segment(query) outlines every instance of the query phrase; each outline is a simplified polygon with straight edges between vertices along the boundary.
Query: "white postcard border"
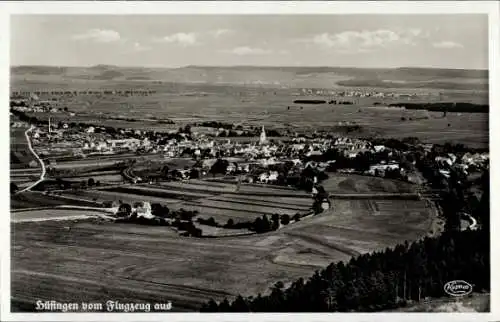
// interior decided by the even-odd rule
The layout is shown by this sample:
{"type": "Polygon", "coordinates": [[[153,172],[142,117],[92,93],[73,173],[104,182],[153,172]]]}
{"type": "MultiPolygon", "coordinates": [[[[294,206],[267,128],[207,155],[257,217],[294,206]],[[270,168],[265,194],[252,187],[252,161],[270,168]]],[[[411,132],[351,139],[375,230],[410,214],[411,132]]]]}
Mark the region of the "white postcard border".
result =
{"type": "MultiPolygon", "coordinates": [[[[271,14],[346,14],[350,13],[367,14],[442,14],[487,13],[489,17],[490,44],[489,48],[490,98],[490,142],[495,142],[500,133],[494,125],[500,121],[499,113],[495,108],[500,104],[499,45],[500,34],[499,15],[499,3],[495,1],[340,1],[331,2],[321,1],[244,1],[200,2],[196,1],[144,2],[127,1],[119,2],[95,2],[91,1],[51,2],[0,2],[0,96],[4,105],[3,110],[6,116],[3,120],[5,125],[1,129],[4,133],[0,138],[4,150],[7,151],[9,144],[8,108],[9,88],[9,18],[11,14],[271,14]]],[[[500,258],[494,256],[499,244],[500,217],[492,215],[491,244],[491,278],[492,282],[491,295],[491,313],[373,313],[289,314],[285,313],[273,314],[145,313],[126,314],[122,313],[10,313],[10,228],[9,165],[8,156],[1,159],[1,165],[5,170],[0,173],[2,185],[2,206],[4,210],[0,226],[1,250],[1,321],[165,321],[248,321],[289,321],[295,319],[306,321],[330,321],[336,318],[345,321],[420,321],[425,320],[468,321],[493,321],[500,318],[500,299],[498,295],[500,278],[498,271],[500,258]]],[[[495,167],[491,167],[491,214],[495,214],[500,208],[500,199],[497,199],[495,187],[500,183],[500,173],[495,167]]],[[[490,163],[498,159],[499,149],[495,144],[490,144],[490,163]]]]}

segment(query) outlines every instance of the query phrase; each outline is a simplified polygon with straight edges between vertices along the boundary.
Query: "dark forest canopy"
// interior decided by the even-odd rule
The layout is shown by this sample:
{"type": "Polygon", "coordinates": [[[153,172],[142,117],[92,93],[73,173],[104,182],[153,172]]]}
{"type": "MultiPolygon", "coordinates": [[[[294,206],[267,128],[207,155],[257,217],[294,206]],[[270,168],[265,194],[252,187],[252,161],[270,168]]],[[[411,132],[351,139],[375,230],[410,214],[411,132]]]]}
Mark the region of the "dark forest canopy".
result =
{"type": "Polygon", "coordinates": [[[489,113],[489,105],[459,102],[455,103],[451,102],[427,103],[410,103],[404,102],[402,103],[397,103],[389,104],[390,107],[404,107],[410,110],[425,110],[439,112],[450,112],[473,113],[489,113]]]}
{"type": "Polygon", "coordinates": [[[316,100],[310,99],[312,100],[306,99],[302,99],[300,100],[295,100],[294,103],[297,104],[325,104],[328,103],[324,100],[316,100]]]}

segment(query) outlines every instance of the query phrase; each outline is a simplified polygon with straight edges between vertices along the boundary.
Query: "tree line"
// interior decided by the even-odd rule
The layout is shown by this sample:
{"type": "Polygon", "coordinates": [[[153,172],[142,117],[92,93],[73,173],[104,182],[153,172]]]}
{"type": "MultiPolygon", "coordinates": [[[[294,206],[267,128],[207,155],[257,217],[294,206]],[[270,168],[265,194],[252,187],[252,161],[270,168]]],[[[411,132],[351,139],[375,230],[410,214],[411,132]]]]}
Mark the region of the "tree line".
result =
{"type": "Polygon", "coordinates": [[[263,215],[254,219],[254,221],[244,221],[235,223],[233,219],[228,219],[226,224],[221,224],[216,221],[213,217],[206,219],[202,218],[198,218],[197,222],[201,224],[210,226],[214,227],[218,227],[228,229],[246,229],[258,233],[264,233],[277,230],[281,225],[287,225],[294,221],[300,221],[300,219],[309,214],[305,213],[297,213],[291,217],[289,214],[276,214],[271,215],[271,218],[266,214],[263,215]]]}
{"type": "Polygon", "coordinates": [[[182,236],[202,237],[202,230],[196,227],[195,226],[192,220],[198,213],[196,210],[192,211],[181,208],[181,209],[172,212],[167,206],[156,203],[151,204],[151,214],[155,217],[151,218],[147,218],[131,210],[141,207],[141,203],[136,203],[132,206],[127,203],[121,203],[119,206],[115,222],[120,223],[131,223],[144,225],[163,226],[171,226],[177,228],[182,236]]]}
{"type": "Polygon", "coordinates": [[[425,110],[437,112],[445,112],[468,113],[489,113],[489,105],[483,104],[478,104],[462,102],[453,103],[453,102],[426,103],[419,103],[404,102],[400,103],[394,103],[387,105],[390,107],[398,107],[402,106],[410,110],[425,110]]]}

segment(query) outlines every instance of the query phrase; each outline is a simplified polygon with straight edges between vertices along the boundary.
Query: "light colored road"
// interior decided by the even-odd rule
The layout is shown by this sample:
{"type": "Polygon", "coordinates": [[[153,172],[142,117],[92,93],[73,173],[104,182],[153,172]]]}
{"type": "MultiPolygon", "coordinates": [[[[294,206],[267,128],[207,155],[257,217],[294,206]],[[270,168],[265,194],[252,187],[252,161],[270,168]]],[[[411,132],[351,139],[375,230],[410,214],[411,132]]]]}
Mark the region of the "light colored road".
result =
{"type": "Polygon", "coordinates": [[[42,171],[41,176],[40,174],[40,179],[31,185],[19,191],[18,192],[18,193],[28,191],[41,182],[45,179],[46,171],[45,165],[43,161],[37,154],[34,150],[29,135],[29,133],[36,127],[32,125],[25,133],[26,139],[28,143],[28,147],[31,152],[41,165],[42,171]]]}
{"type": "Polygon", "coordinates": [[[116,218],[110,216],[115,213],[115,209],[109,208],[86,207],[70,206],[61,205],[49,208],[45,207],[38,208],[22,209],[11,212],[11,222],[15,223],[22,222],[35,222],[42,221],[65,220],[74,220],[100,217],[100,218],[112,220],[116,218]]]}

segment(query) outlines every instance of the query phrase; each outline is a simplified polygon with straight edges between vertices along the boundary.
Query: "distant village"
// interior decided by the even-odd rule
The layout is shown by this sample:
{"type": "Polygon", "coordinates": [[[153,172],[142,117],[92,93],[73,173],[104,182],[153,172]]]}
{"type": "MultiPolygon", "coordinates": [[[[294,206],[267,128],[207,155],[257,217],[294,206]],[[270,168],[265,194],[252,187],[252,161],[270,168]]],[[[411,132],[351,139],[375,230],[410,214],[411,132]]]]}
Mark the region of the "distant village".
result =
{"type": "Polygon", "coordinates": [[[420,97],[439,96],[439,93],[424,92],[416,93],[404,93],[390,92],[372,91],[364,89],[357,89],[345,91],[334,90],[316,89],[311,89],[303,88],[298,92],[294,94],[295,96],[310,95],[314,95],[321,96],[325,95],[337,97],[353,97],[362,98],[366,97],[383,98],[413,98],[420,97]]]}

